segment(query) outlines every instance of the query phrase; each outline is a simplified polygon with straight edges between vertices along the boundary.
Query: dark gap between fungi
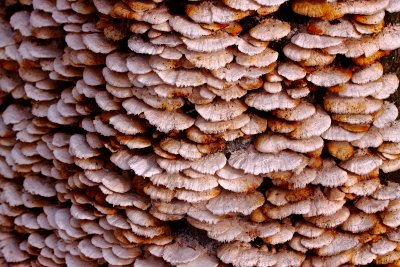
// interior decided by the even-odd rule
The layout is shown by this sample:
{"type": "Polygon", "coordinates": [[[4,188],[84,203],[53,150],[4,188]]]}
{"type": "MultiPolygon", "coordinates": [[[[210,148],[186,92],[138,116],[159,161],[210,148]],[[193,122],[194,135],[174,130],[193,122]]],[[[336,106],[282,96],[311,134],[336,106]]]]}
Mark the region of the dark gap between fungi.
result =
{"type": "Polygon", "coordinates": [[[33,10],[32,6],[30,5],[21,5],[18,3],[5,7],[7,0],[1,0],[0,3],[0,13],[5,13],[5,18],[8,22],[9,21],[11,16],[15,13],[19,11],[23,11],[25,10],[29,11],[33,10]]]}
{"type": "Polygon", "coordinates": [[[127,44],[127,41],[131,34],[128,23],[128,20],[124,19],[118,19],[114,18],[109,20],[105,20],[102,25],[97,24],[96,22],[96,26],[102,29],[106,38],[115,42],[119,42],[121,44],[120,47],[124,47],[126,49],[121,49],[121,51],[125,51],[128,52],[130,51],[127,44]]]}
{"type": "Polygon", "coordinates": [[[86,132],[83,128],[69,125],[63,125],[63,132],[65,132],[65,133],[73,135],[74,134],[85,134],[86,132]]]}
{"type": "MultiPolygon", "coordinates": [[[[124,37],[118,40],[110,39],[115,42],[119,43],[119,47],[118,51],[124,53],[129,53],[133,52],[129,49],[128,42],[128,40],[132,33],[130,30],[129,20],[127,19],[114,18],[109,21],[110,26],[114,26],[115,23],[116,25],[115,29],[116,28],[124,33],[124,37]]],[[[103,32],[105,32],[107,27],[103,28],[103,32]]],[[[144,38],[145,34],[143,34],[142,38],[144,38]]],[[[105,33],[105,37],[107,38],[107,36],[105,33]]]]}
{"type": "Polygon", "coordinates": [[[265,245],[263,240],[260,238],[258,237],[251,242],[250,243],[253,247],[260,248],[264,245],[265,245]]]}
{"type": "Polygon", "coordinates": [[[268,16],[263,16],[257,14],[247,17],[244,18],[238,21],[242,28],[241,34],[249,33],[248,32],[249,30],[254,27],[265,17],[267,17],[268,16]]]}
{"type": "Polygon", "coordinates": [[[336,57],[332,63],[332,66],[335,66],[345,68],[350,68],[355,65],[354,64],[353,61],[349,58],[345,57],[344,55],[338,54],[337,53],[336,57]]]}
{"type": "Polygon", "coordinates": [[[181,107],[182,110],[184,114],[191,116],[192,118],[196,118],[199,114],[197,112],[195,108],[195,104],[192,103],[186,100],[185,101],[185,105],[181,107]]]}
{"type": "Polygon", "coordinates": [[[292,29],[296,28],[300,25],[305,25],[309,22],[309,18],[305,16],[297,14],[298,13],[293,12],[290,1],[288,1],[279,6],[279,10],[278,10],[272,14],[272,16],[280,20],[287,22],[291,24],[292,29]]]}
{"type": "Polygon", "coordinates": [[[331,156],[326,145],[326,141],[324,141],[325,144],[321,153],[320,158],[325,159],[332,159],[334,160],[336,164],[338,164],[342,161],[341,160],[331,156]]]}
{"type": "Polygon", "coordinates": [[[30,101],[25,99],[21,99],[15,100],[12,96],[11,94],[7,94],[4,99],[1,100],[0,105],[0,111],[2,112],[9,106],[5,105],[2,104],[6,103],[11,104],[13,103],[20,104],[20,105],[25,107],[26,106],[30,106],[30,101]]]}
{"type": "Polygon", "coordinates": [[[252,138],[245,138],[241,137],[231,141],[226,141],[225,144],[224,148],[222,152],[228,159],[231,154],[232,153],[238,150],[245,149],[245,150],[248,149],[251,144],[254,140],[256,138],[250,137],[252,138]]]}
{"type": "Polygon", "coordinates": [[[207,232],[204,230],[198,229],[194,227],[187,222],[185,218],[182,219],[177,221],[170,221],[169,224],[171,231],[173,236],[178,236],[190,238],[195,239],[201,246],[206,247],[214,251],[218,250],[217,249],[221,244],[222,243],[212,239],[207,236],[207,232]]]}
{"type": "Polygon", "coordinates": [[[398,183],[400,183],[400,170],[390,173],[385,173],[381,171],[379,176],[381,181],[387,182],[385,181],[390,181],[398,183]]]}
{"type": "Polygon", "coordinates": [[[262,177],[264,178],[262,183],[261,184],[256,190],[261,193],[265,193],[267,189],[272,188],[273,186],[271,178],[266,175],[262,177]]]}
{"type": "MultiPolygon", "coordinates": [[[[381,62],[383,66],[385,74],[386,73],[396,73],[397,77],[399,77],[400,79],[400,49],[396,49],[398,50],[391,51],[391,53],[387,56],[381,58],[381,62]]],[[[399,90],[398,90],[388,98],[388,101],[393,102],[394,102],[397,108],[400,108],[400,94],[399,90]]]]}
{"type": "Polygon", "coordinates": [[[326,92],[326,89],[324,88],[318,87],[314,87],[317,89],[313,90],[309,90],[311,91],[309,95],[304,98],[305,100],[314,105],[322,104],[323,102],[323,98],[326,92]]]}
{"type": "Polygon", "coordinates": [[[170,13],[174,15],[186,15],[185,10],[186,5],[190,2],[187,0],[166,0],[165,3],[169,9],[170,13]]]}

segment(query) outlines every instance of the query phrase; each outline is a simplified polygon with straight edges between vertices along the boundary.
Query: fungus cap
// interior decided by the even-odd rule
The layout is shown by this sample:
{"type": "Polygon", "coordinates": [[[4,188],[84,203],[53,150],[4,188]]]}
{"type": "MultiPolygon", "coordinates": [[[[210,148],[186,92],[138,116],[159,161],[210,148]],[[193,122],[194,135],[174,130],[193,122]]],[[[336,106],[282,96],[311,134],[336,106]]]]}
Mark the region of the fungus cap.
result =
{"type": "Polygon", "coordinates": [[[250,29],[249,33],[253,38],[258,39],[264,41],[271,41],[281,39],[289,34],[290,30],[290,24],[276,19],[266,19],[262,21],[261,22],[261,23],[254,27],[250,29]]]}

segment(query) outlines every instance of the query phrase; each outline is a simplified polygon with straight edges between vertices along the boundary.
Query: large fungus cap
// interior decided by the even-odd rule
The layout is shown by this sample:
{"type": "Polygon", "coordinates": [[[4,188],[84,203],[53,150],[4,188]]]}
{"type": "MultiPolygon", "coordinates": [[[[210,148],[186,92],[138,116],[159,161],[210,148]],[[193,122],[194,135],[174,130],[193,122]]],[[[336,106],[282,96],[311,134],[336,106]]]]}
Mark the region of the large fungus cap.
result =
{"type": "Polygon", "coordinates": [[[254,28],[250,29],[249,34],[254,38],[264,41],[271,41],[280,39],[284,37],[289,34],[290,30],[290,25],[289,23],[274,19],[266,19],[256,26],[254,28]]]}
{"type": "Polygon", "coordinates": [[[235,168],[244,170],[246,173],[250,173],[256,175],[273,172],[286,171],[294,170],[299,167],[301,167],[305,158],[301,155],[293,152],[289,152],[283,151],[279,153],[275,154],[268,154],[257,152],[254,148],[250,148],[250,150],[239,150],[232,153],[228,161],[231,166],[235,168]]]}
{"type": "Polygon", "coordinates": [[[217,100],[209,104],[203,105],[196,105],[195,107],[197,112],[205,119],[211,121],[223,121],[230,120],[240,115],[245,111],[246,111],[247,107],[242,101],[238,100],[234,100],[227,102],[228,101],[217,100]]]}
{"type": "Polygon", "coordinates": [[[186,5],[185,10],[187,15],[193,20],[198,23],[204,23],[208,24],[217,23],[225,24],[234,21],[239,20],[246,16],[250,14],[250,12],[246,12],[235,10],[223,5],[219,5],[210,1],[204,1],[199,4],[190,4],[186,5]]]}

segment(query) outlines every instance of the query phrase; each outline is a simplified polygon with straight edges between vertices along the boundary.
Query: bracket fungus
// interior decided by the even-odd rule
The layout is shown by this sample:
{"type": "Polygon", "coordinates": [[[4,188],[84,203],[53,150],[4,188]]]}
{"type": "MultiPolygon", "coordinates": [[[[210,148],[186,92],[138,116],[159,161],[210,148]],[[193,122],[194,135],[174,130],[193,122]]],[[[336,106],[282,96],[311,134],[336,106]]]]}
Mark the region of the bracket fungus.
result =
{"type": "Polygon", "coordinates": [[[382,174],[400,170],[400,123],[393,97],[399,86],[398,73],[389,73],[381,58],[400,48],[400,24],[388,23],[387,14],[400,12],[399,0],[127,0],[7,0],[0,7],[0,266],[124,266],[145,267],[152,266],[205,267],[323,266],[400,265],[400,185],[382,178],[382,174]]]}

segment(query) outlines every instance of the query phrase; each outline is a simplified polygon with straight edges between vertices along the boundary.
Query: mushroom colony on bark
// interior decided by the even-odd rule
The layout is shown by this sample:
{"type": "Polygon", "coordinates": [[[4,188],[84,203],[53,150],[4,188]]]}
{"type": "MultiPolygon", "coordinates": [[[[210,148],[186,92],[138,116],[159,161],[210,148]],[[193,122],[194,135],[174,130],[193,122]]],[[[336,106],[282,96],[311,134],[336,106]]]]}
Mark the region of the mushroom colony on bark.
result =
{"type": "Polygon", "coordinates": [[[400,266],[400,184],[381,179],[382,174],[400,170],[400,124],[396,105],[386,100],[400,87],[396,73],[385,73],[380,59],[400,47],[400,25],[384,23],[386,13],[400,12],[400,0],[70,0],[5,0],[0,3],[0,193],[0,266],[65,266],[72,267],[113,266],[154,267],[170,266],[189,267],[344,266],[375,265],[400,266]]]}

